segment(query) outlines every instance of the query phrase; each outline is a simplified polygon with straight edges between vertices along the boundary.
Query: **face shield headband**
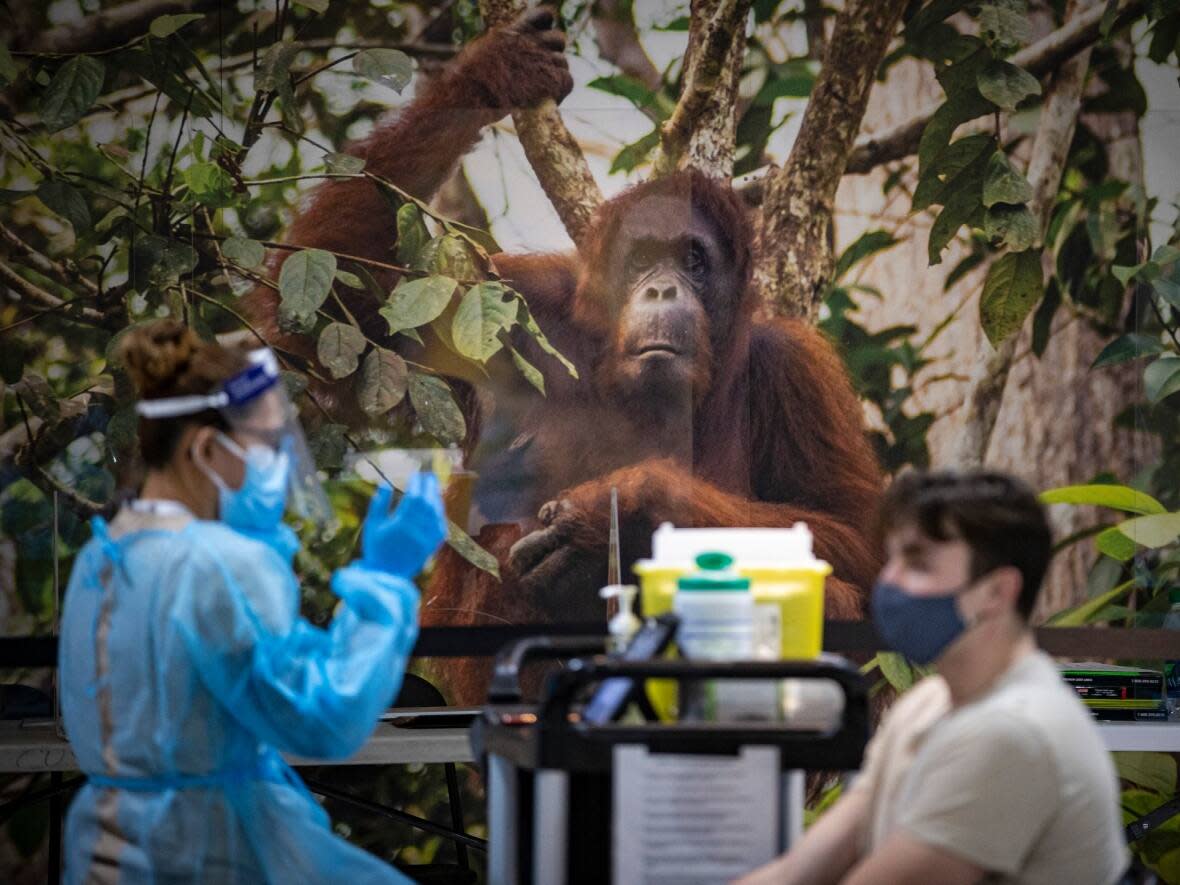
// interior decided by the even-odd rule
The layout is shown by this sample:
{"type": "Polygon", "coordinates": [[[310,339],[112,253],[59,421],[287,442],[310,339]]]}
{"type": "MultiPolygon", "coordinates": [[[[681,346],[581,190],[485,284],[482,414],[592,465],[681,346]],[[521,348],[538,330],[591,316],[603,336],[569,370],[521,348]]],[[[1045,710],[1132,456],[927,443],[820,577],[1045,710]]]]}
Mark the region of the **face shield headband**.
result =
{"type": "Polygon", "coordinates": [[[334,514],[319,479],[294,407],[281,383],[278,361],[272,351],[264,348],[249,352],[247,367],[222,383],[217,390],[207,395],[191,395],[145,400],[137,404],[137,413],[147,419],[167,419],[196,414],[211,409],[218,410],[232,430],[254,438],[263,430],[273,446],[279,446],[291,458],[289,476],[289,506],[301,517],[314,523],[322,532],[334,522],[334,514]]]}

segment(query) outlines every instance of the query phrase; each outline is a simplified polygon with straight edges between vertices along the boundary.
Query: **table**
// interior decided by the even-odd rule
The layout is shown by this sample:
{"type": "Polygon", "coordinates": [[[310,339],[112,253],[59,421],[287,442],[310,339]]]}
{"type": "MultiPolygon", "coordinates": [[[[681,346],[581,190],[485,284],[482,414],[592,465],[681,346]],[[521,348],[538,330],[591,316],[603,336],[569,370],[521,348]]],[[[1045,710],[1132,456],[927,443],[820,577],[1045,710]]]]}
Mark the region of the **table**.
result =
{"type": "MultiPolygon", "coordinates": [[[[0,774],[23,774],[50,773],[51,787],[0,807],[0,811],[47,800],[50,805],[50,852],[49,881],[56,883],[60,878],[60,852],[62,824],[67,799],[82,782],[81,778],[63,779],[62,773],[78,771],[77,760],[67,740],[58,735],[53,719],[0,721],[0,774]]],[[[452,763],[473,761],[467,727],[409,728],[382,721],[359,751],[346,759],[320,760],[284,755],[288,762],[296,766],[329,765],[376,765],[452,763]]],[[[455,806],[458,784],[453,765],[447,764],[448,793],[452,804],[452,829],[327,788],[320,788],[320,793],[356,803],[364,802],[368,811],[385,814],[446,838],[456,839],[461,858],[466,859],[467,844],[479,848],[483,841],[462,832],[462,819],[455,806]]]]}
{"type": "MultiPolygon", "coordinates": [[[[287,761],[294,765],[383,765],[421,763],[471,762],[473,758],[466,728],[404,728],[381,722],[365,744],[357,753],[345,759],[319,760],[287,756],[287,761]]],[[[58,736],[51,720],[0,721],[0,773],[68,772],[78,770],[77,762],[68,741],[58,736]]]]}
{"type": "Polygon", "coordinates": [[[1180,753],[1180,722],[1098,722],[1099,732],[1107,748],[1112,751],[1143,751],[1180,753]]]}
{"type": "MultiPolygon", "coordinates": [[[[348,759],[318,760],[287,756],[292,765],[382,765],[420,763],[471,762],[473,758],[466,728],[404,728],[381,722],[364,746],[348,759]]],[[[69,743],[58,736],[49,720],[0,722],[0,773],[67,772],[79,769],[69,743]]],[[[1180,752],[1180,723],[1099,722],[1097,727],[1105,744],[1110,751],[1180,752]]]]}

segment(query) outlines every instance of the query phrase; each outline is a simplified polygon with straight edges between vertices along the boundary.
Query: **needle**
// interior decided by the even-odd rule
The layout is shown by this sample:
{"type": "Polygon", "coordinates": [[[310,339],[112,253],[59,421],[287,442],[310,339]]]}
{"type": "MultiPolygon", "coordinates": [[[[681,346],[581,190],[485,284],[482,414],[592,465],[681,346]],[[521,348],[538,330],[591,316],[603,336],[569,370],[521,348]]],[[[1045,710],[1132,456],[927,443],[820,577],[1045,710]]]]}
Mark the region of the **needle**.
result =
{"type": "Polygon", "coordinates": [[[608,585],[621,585],[621,554],[619,532],[618,497],[617,487],[612,487],[611,492],[610,531],[609,537],[608,570],[607,581],[608,585]]]}

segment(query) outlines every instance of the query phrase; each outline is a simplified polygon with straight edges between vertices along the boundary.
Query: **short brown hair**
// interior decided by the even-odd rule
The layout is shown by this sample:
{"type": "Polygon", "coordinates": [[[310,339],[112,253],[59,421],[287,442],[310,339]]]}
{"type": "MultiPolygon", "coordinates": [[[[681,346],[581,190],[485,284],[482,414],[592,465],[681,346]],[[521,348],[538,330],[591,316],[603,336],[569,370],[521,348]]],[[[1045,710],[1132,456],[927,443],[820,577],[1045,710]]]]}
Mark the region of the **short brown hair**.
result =
{"type": "Polygon", "coordinates": [[[940,541],[963,540],[971,550],[971,579],[975,580],[999,567],[1012,566],[1020,572],[1023,581],[1017,607],[1026,621],[1030,617],[1052,554],[1052,538],[1045,510],[1030,487],[1018,478],[995,471],[925,471],[911,470],[900,475],[885,493],[880,513],[880,529],[883,537],[904,525],[913,525],[929,538],[940,541]]]}
{"type": "MultiPolygon", "coordinates": [[[[127,332],[119,344],[119,359],[131,378],[140,399],[154,399],[181,396],[210,394],[229,378],[248,367],[247,349],[243,348],[227,348],[215,342],[203,342],[190,328],[174,320],[165,319],[134,328],[127,332]]],[[[219,412],[209,409],[195,414],[174,418],[149,419],[141,416],[138,425],[140,454],[147,467],[161,468],[170,461],[185,427],[191,425],[212,425],[226,431],[228,427],[219,412]]]]}

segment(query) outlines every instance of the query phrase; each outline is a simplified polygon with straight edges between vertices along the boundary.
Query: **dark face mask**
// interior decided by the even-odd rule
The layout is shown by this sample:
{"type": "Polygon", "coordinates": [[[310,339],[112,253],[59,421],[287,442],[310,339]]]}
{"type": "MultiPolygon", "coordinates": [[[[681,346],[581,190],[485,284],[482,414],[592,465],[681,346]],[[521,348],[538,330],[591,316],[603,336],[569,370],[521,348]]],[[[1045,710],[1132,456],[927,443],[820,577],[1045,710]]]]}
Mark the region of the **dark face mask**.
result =
{"type": "Polygon", "coordinates": [[[971,585],[968,583],[939,595],[913,595],[897,584],[879,581],[873,588],[870,605],[873,622],[878,633],[888,646],[918,664],[925,665],[937,659],[953,641],[964,633],[968,626],[959,613],[956,603],[958,596],[971,585]]]}

